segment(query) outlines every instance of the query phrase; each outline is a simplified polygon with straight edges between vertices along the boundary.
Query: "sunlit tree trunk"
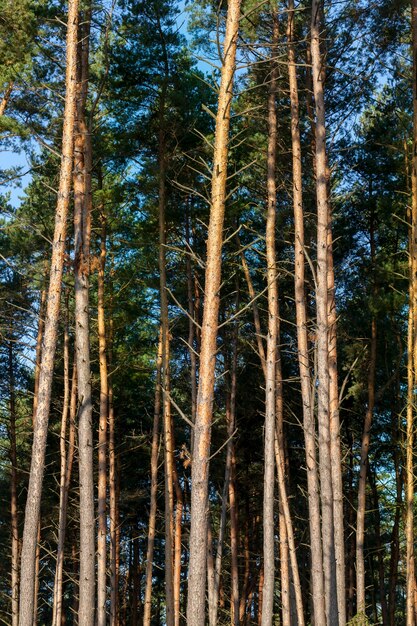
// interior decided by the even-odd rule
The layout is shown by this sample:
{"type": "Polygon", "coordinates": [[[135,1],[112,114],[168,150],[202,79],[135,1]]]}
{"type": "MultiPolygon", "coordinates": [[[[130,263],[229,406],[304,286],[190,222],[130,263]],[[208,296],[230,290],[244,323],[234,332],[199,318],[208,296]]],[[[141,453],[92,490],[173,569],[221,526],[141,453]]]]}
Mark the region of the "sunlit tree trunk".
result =
{"type": "Polygon", "coordinates": [[[55,221],[55,228],[53,240],[50,279],[46,314],[44,340],[40,369],[38,403],[34,420],[35,424],[31,464],[24,525],[21,561],[21,573],[19,619],[19,626],[32,626],[34,610],[35,564],[37,536],[42,490],[46,442],[48,427],[54,359],[55,355],[61,291],[61,285],[66,237],[66,222],[71,188],[76,92],[76,69],[78,14],[78,0],[68,0],[68,18],[66,60],[66,86],[61,167],[55,221]]]}
{"type": "Polygon", "coordinates": [[[0,117],[4,115],[5,112],[10,99],[11,94],[13,90],[14,85],[13,81],[10,81],[7,86],[0,102],[0,117]]]}
{"type": "Polygon", "coordinates": [[[276,163],[277,129],[276,99],[278,72],[275,57],[278,40],[278,18],[274,13],[273,21],[272,56],[268,102],[268,141],[267,164],[267,206],[266,239],[268,314],[267,345],[266,354],[264,451],[263,513],[263,550],[264,576],[262,618],[262,626],[272,626],[274,603],[275,560],[274,486],[274,453],[276,409],[276,372],[278,333],[278,297],[276,255],[275,249],[276,243],[275,233],[276,221],[276,163]]]}
{"type": "Polygon", "coordinates": [[[231,0],[228,5],[226,28],[216,122],[212,177],[210,221],[209,221],[205,278],[205,297],[201,336],[200,367],[195,427],[194,432],[194,451],[192,467],[191,521],[187,613],[187,621],[194,626],[205,626],[206,566],[207,540],[207,504],[209,457],[214,385],[219,303],[219,294],[221,275],[221,255],[226,194],[228,143],[230,120],[230,112],[237,40],[240,12],[240,0],[231,0]]]}
{"type": "Polygon", "coordinates": [[[92,166],[91,139],[87,124],[86,112],[89,66],[89,35],[91,14],[88,9],[83,16],[83,26],[80,30],[80,40],[78,45],[77,92],[77,112],[74,148],[74,237],[75,259],[74,263],[75,281],[75,346],[76,350],[78,398],[79,402],[78,419],[80,519],[80,552],[79,621],[80,626],[94,626],[95,592],[95,524],[94,501],[92,408],[90,357],[89,314],[89,279],[91,216],[91,170],[92,166]]]}

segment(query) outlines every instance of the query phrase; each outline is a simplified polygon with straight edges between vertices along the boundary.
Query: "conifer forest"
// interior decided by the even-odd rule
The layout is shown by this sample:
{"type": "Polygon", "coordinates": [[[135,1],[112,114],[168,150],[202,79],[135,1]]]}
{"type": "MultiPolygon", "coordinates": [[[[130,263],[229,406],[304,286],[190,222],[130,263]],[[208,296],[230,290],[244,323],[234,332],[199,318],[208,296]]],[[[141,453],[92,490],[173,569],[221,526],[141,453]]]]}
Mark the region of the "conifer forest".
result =
{"type": "Polygon", "coordinates": [[[17,626],[417,626],[417,0],[0,0],[0,624],[17,626]]]}

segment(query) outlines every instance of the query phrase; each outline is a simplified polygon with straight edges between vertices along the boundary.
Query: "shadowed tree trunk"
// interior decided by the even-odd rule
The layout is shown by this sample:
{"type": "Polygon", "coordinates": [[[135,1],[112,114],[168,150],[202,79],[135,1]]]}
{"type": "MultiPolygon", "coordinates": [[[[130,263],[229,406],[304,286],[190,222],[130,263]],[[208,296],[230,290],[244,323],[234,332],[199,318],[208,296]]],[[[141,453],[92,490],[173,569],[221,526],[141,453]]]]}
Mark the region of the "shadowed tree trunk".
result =
{"type": "Polygon", "coordinates": [[[304,257],[305,249],[303,200],[302,189],[302,159],[301,150],[298,87],[296,68],[295,50],[293,42],[294,20],[294,2],[290,0],[289,7],[287,32],[289,41],[288,56],[289,83],[290,87],[292,153],[293,177],[293,195],[295,246],[295,293],[298,357],[303,409],[303,426],[305,442],[311,552],[312,588],[312,598],[315,623],[325,626],[324,583],[322,561],[322,546],[321,537],[318,531],[320,524],[319,484],[316,453],[313,393],[308,350],[307,309],[305,294],[305,262],[304,257]]]}
{"type": "Polygon", "coordinates": [[[408,392],[406,438],[406,561],[406,626],[415,626],[416,622],[414,532],[414,459],[413,455],[414,439],[415,390],[417,385],[417,307],[416,303],[417,291],[417,80],[416,76],[417,68],[417,0],[412,0],[412,10],[411,19],[413,78],[413,144],[411,168],[411,217],[409,250],[410,262],[409,306],[410,310],[409,318],[408,341],[408,392]]]}
{"type": "Polygon", "coordinates": [[[162,358],[162,332],[160,329],[156,366],[156,375],[152,439],[151,456],[151,482],[150,507],[148,529],[148,536],[145,579],[144,620],[144,626],[150,626],[151,622],[152,594],[152,572],[154,548],[156,529],[157,496],[158,480],[158,460],[159,438],[159,427],[161,404],[161,380],[162,358]]]}
{"type": "Polygon", "coordinates": [[[59,517],[57,552],[53,606],[53,626],[61,626],[63,614],[63,577],[64,551],[66,531],[68,497],[75,447],[75,423],[77,404],[77,381],[76,364],[74,363],[70,391],[69,368],[69,341],[68,332],[66,329],[64,341],[64,402],[61,425],[60,442],[61,469],[60,476],[60,494],[59,517]],[[66,441],[67,423],[69,417],[68,451],[66,441]]]}
{"type": "Polygon", "coordinates": [[[328,231],[330,224],[326,146],[326,136],[324,90],[324,76],[323,59],[320,48],[321,18],[322,9],[320,0],[313,0],[311,22],[311,49],[313,84],[316,123],[315,128],[316,197],[317,207],[317,278],[316,301],[317,325],[317,373],[318,387],[317,391],[318,405],[317,411],[318,423],[320,482],[324,587],[326,617],[323,626],[338,626],[338,609],[335,552],[332,471],[329,394],[330,388],[328,336],[329,327],[328,310],[328,231]]]}
{"type": "Polygon", "coordinates": [[[17,488],[18,484],[17,461],[16,424],[16,406],[15,389],[14,368],[13,345],[11,340],[8,346],[9,393],[9,400],[10,420],[8,432],[10,445],[9,455],[11,467],[10,490],[11,539],[11,597],[12,619],[12,626],[18,626],[19,608],[19,540],[18,517],[18,507],[17,488]]]}

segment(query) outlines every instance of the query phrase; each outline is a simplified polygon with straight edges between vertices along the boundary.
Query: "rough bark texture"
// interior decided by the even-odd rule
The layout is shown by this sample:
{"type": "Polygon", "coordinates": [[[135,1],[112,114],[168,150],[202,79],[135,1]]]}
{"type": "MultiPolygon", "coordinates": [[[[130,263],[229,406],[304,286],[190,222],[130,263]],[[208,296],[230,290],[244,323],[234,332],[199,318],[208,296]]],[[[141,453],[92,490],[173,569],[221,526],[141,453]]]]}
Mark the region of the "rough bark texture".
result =
{"type": "MultiPolygon", "coordinates": [[[[110,375],[108,385],[109,436],[109,506],[110,530],[110,626],[118,626],[119,622],[119,597],[118,593],[119,579],[119,555],[120,551],[119,534],[120,534],[118,508],[118,482],[117,461],[115,431],[116,424],[113,403],[113,388],[111,376],[110,375]]],[[[113,321],[110,314],[109,329],[109,361],[110,367],[112,362],[113,321]]]]}
{"type": "Polygon", "coordinates": [[[221,269],[221,252],[226,195],[228,140],[230,121],[230,111],[240,10],[240,0],[231,0],[228,5],[228,10],[216,123],[211,196],[211,204],[207,246],[207,254],[205,278],[205,300],[201,335],[200,370],[194,438],[194,451],[192,468],[191,522],[187,614],[188,624],[195,626],[204,626],[205,622],[206,559],[207,545],[207,510],[208,474],[214,383],[221,269]]]}
{"type": "Polygon", "coordinates": [[[16,410],[15,391],[14,370],[13,345],[10,340],[8,348],[9,388],[9,398],[10,420],[8,432],[10,445],[9,455],[11,467],[10,492],[11,537],[11,597],[12,619],[12,626],[18,626],[19,609],[19,540],[18,517],[18,508],[17,487],[18,483],[17,462],[16,427],[16,410]]]}
{"type": "Polygon", "coordinates": [[[66,88],[61,166],[52,253],[43,349],[40,369],[38,403],[35,415],[35,424],[29,482],[26,507],[21,560],[21,572],[19,626],[32,626],[33,619],[35,576],[35,564],[38,524],[40,509],[47,432],[48,427],[54,359],[56,347],[64,254],[66,235],[66,224],[71,186],[72,173],[76,88],[76,66],[78,15],[78,0],[69,0],[68,7],[67,47],[66,52],[66,88]]]}
{"type": "Polygon", "coordinates": [[[97,626],[106,626],[106,606],[107,594],[106,575],[107,523],[106,512],[107,482],[106,465],[107,443],[108,401],[108,378],[105,309],[104,287],[105,282],[106,246],[106,225],[105,216],[101,214],[101,235],[97,290],[98,306],[98,329],[100,384],[100,409],[98,455],[98,528],[97,551],[97,626]]]}
{"type": "Polygon", "coordinates": [[[274,460],[276,392],[276,371],[278,331],[278,296],[275,246],[276,246],[275,230],[276,224],[276,184],[275,180],[276,170],[277,122],[276,105],[276,98],[278,71],[274,56],[278,40],[278,19],[275,14],[273,20],[272,59],[268,103],[268,141],[267,164],[267,206],[266,241],[268,304],[268,320],[266,362],[265,393],[264,465],[263,516],[263,551],[264,573],[262,619],[262,626],[272,626],[274,601],[275,563],[274,485],[274,460]]]}
{"type": "MultiPolygon", "coordinates": [[[[283,626],[285,625],[285,612],[288,616],[287,621],[289,625],[293,622],[296,622],[297,626],[304,626],[304,616],[302,596],[302,591],[296,554],[296,549],[293,526],[289,505],[285,475],[285,454],[283,420],[283,399],[281,361],[278,349],[277,369],[276,376],[277,381],[276,388],[276,429],[275,452],[280,503],[280,538],[282,533],[285,548],[284,561],[289,562],[284,568],[284,575],[282,575],[282,580],[281,589],[286,591],[286,604],[283,603],[283,626]],[[295,610],[291,607],[290,580],[292,579],[295,601],[295,610]],[[288,581],[285,588],[283,582],[287,575],[286,570],[288,567],[288,581]],[[291,568],[291,577],[290,574],[289,565],[291,568]]],[[[280,333],[280,328],[277,333],[279,339],[280,333]]]]}
{"type": "Polygon", "coordinates": [[[329,386],[328,318],[328,247],[329,207],[327,177],[326,136],[324,96],[324,82],[323,61],[320,49],[321,9],[321,0],[313,0],[311,24],[311,52],[316,124],[315,129],[315,141],[317,221],[317,278],[316,301],[317,325],[317,380],[319,452],[321,508],[322,521],[323,568],[326,616],[325,625],[334,626],[338,625],[338,615],[334,531],[332,473],[330,441],[329,386]]]}
{"type": "Polygon", "coordinates": [[[295,294],[298,356],[303,408],[303,425],[305,441],[309,514],[310,538],[311,547],[312,593],[313,607],[315,623],[325,625],[324,584],[322,561],[322,546],[321,537],[318,531],[320,524],[319,484],[316,455],[314,412],[310,367],[308,349],[307,311],[305,294],[304,223],[302,184],[302,172],[298,90],[295,53],[293,42],[294,14],[294,3],[290,0],[288,18],[289,56],[288,62],[291,109],[291,128],[293,163],[293,197],[295,240],[295,294]]]}
{"type": "MultiPolygon", "coordinates": [[[[339,403],[338,371],[337,364],[337,341],[336,330],[337,314],[335,298],[335,288],[332,233],[331,224],[331,217],[329,214],[328,237],[328,246],[327,250],[328,260],[328,329],[329,373],[329,406],[330,428],[330,447],[332,474],[334,531],[337,594],[339,626],[345,626],[346,620],[346,596],[344,535],[343,483],[341,453],[339,403]]],[[[329,186],[329,174],[327,180],[329,186]]]]}
{"type": "Polygon", "coordinates": [[[148,537],[146,563],[144,609],[144,626],[150,626],[151,622],[152,594],[152,572],[154,548],[156,529],[157,496],[158,480],[158,459],[159,437],[159,428],[161,405],[161,381],[162,359],[162,331],[160,331],[160,335],[157,354],[156,373],[153,428],[152,435],[151,462],[151,482],[150,505],[148,532],[148,537]]]}
{"type": "Polygon", "coordinates": [[[74,267],[75,277],[75,338],[79,408],[78,415],[80,522],[80,564],[79,587],[79,626],[93,626],[95,609],[95,525],[94,502],[93,461],[92,405],[90,360],[89,317],[89,274],[90,252],[91,208],[91,140],[87,124],[85,107],[87,98],[90,12],[83,16],[83,26],[78,46],[77,99],[77,107],[76,130],[74,146],[74,237],[75,259],[74,267]]]}
{"type": "Polygon", "coordinates": [[[371,327],[370,358],[369,362],[368,381],[368,404],[365,417],[362,437],[359,480],[358,487],[357,521],[356,526],[356,579],[357,611],[359,615],[362,615],[361,619],[365,620],[364,616],[366,607],[365,594],[365,567],[364,550],[365,528],[366,496],[366,483],[368,454],[370,441],[370,434],[375,398],[375,379],[376,357],[376,321],[373,317],[371,327]]]}
{"type": "Polygon", "coordinates": [[[3,116],[6,110],[11,94],[13,90],[14,84],[11,80],[6,88],[2,98],[0,102],[0,116],[3,116]]]}
{"type": "Polygon", "coordinates": [[[406,560],[407,564],[406,573],[407,584],[406,599],[406,626],[415,626],[416,618],[415,587],[414,523],[414,460],[413,456],[414,438],[414,421],[415,407],[414,403],[417,378],[417,307],[416,303],[417,291],[417,79],[416,75],[417,69],[417,0],[412,0],[411,29],[412,33],[413,77],[413,144],[411,170],[411,189],[412,193],[411,212],[410,241],[409,251],[410,257],[410,285],[409,289],[410,307],[408,338],[408,394],[406,440],[406,560]]]}
{"type": "Polygon", "coordinates": [[[64,349],[64,373],[65,387],[64,404],[62,416],[60,439],[61,470],[60,479],[60,494],[58,534],[57,557],[54,590],[53,611],[53,626],[61,626],[63,611],[63,577],[64,551],[66,531],[68,497],[75,447],[75,423],[77,404],[77,381],[76,364],[74,363],[72,376],[71,391],[69,395],[69,368],[68,337],[66,333],[64,349]],[[66,437],[68,414],[69,409],[69,426],[68,449],[67,451],[66,437]]]}

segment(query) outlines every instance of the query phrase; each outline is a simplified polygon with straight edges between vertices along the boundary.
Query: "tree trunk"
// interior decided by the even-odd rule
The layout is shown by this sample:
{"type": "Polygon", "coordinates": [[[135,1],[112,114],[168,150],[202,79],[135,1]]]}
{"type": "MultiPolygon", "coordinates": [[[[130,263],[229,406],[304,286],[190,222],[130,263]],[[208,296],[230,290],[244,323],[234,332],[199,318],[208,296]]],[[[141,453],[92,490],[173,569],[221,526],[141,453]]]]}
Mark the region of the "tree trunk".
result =
{"type": "MultiPolygon", "coordinates": [[[[113,388],[111,375],[108,380],[108,400],[109,422],[109,504],[110,530],[110,607],[110,626],[118,626],[119,622],[119,595],[118,591],[119,581],[119,537],[120,531],[119,526],[118,503],[118,484],[117,461],[115,432],[116,426],[113,402],[113,388]]],[[[109,331],[109,364],[112,365],[113,331],[113,320],[110,314],[109,331]]]]}
{"type": "MultiPolygon", "coordinates": [[[[293,527],[287,493],[287,489],[285,477],[285,454],[283,420],[283,386],[280,350],[278,348],[278,356],[276,370],[277,383],[276,390],[276,427],[275,452],[280,502],[280,535],[282,530],[286,552],[284,555],[284,574],[282,577],[282,589],[286,587],[286,601],[283,605],[283,626],[285,626],[284,615],[288,615],[287,623],[296,622],[298,626],[304,626],[304,617],[301,585],[300,581],[293,527]],[[296,614],[292,616],[290,606],[290,575],[289,564],[291,568],[292,579],[295,597],[295,602],[296,614]],[[285,586],[284,581],[288,579],[285,586]]],[[[279,324],[279,312],[278,315],[278,329],[277,334],[279,339],[280,335],[279,324]]]]}
{"type": "Polygon", "coordinates": [[[106,464],[107,444],[108,400],[108,378],[105,312],[104,294],[106,253],[106,223],[105,216],[101,214],[101,231],[100,254],[98,273],[97,295],[98,301],[98,332],[99,354],[100,384],[100,409],[98,455],[98,529],[97,552],[97,626],[106,626],[106,607],[107,593],[106,576],[107,524],[106,512],[107,482],[106,464]]]}
{"type": "Polygon", "coordinates": [[[293,41],[294,19],[294,2],[290,0],[288,18],[289,61],[288,62],[291,110],[291,131],[293,160],[293,196],[295,243],[295,291],[298,357],[301,385],[301,390],[303,409],[303,425],[305,441],[311,553],[312,583],[312,595],[315,624],[326,624],[325,612],[322,543],[319,531],[320,524],[319,482],[316,458],[315,429],[312,385],[308,349],[307,320],[307,308],[305,295],[304,224],[303,198],[302,191],[302,161],[301,151],[298,89],[295,53],[293,41]]]}
{"type": "Polygon", "coordinates": [[[161,380],[162,358],[162,330],[160,332],[157,355],[156,368],[156,374],[153,427],[152,437],[151,460],[151,481],[150,508],[148,530],[148,537],[145,581],[146,579],[144,606],[144,626],[150,626],[151,622],[152,596],[152,572],[154,548],[156,529],[157,496],[158,480],[158,462],[159,440],[159,427],[161,403],[161,380]]]}
{"type": "Polygon", "coordinates": [[[92,404],[91,387],[89,323],[89,274],[90,252],[91,210],[91,140],[87,126],[85,109],[87,96],[88,82],[90,10],[83,17],[83,24],[78,50],[77,118],[74,148],[74,236],[75,258],[74,268],[75,276],[75,338],[79,408],[78,415],[79,468],[80,520],[80,559],[79,622],[80,626],[94,626],[95,593],[95,525],[94,502],[93,460],[92,404]]]}
{"type": "Polygon", "coordinates": [[[60,437],[60,488],[58,534],[56,563],[52,618],[52,626],[61,626],[62,618],[63,572],[65,538],[66,532],[67,508],[69,485],[74,452],[75,434],[76,390],[76,366],[73,367],[72,386],[70,382],[68,315],[68,297],[67,300],[67,317],[64,335],[64,397],[62,413],[60,437]],[[68,453],[66,440],[68,417],[70,422],[68,453]]]}
{"type": "Polygon", "coordinates": [[[12,626],[18,626],[19,610],[19,540],[18,517],[18,501],[17,492],[18,484],[17,461],[16,428],[16,405],[15,390],[13,348],[12,340],[8,346],[9,391],[9,405],[10,413],[9,436],[10,448],[9,455],[11,467],[10,490],[11,541],[11,604],[12,626]]]}
{"type": "MultiPolygon", "coordinates": [[[[339,405],[338,371],[337,364],[337,341],[336,332],[337,314],[335,298],[335,287],[333,253],[333,245],[331,223],[331,215],[329,221],[327,237],[328,273],[328,329],[329,373],[329,403],[330,425],[330,449],[332,473],[333,501],[334,529],[334,540],[336,567],[336,578],[339,626],[346,626],[346,592],[345,569],[344,522],[343,493],[343,478],[342,474],[339,405]]],[[[327,178],[329,183],[329,174],[327,178]]]]}
{"type": "Polygon", "coordinates": [[[406,626],[415,626],[416,620],[415,583],[414,528],[414,460],[413,456],[414,436],[414,396],[417,383],[417,307],[416,303],[417,291],[417,80],[416,76],[417,68],[417,0],[412,0],[411,30],[412,34],[413,78],[413,144],[411,170],[411,189],[412,193],[411,210],[410,243],[409,247],[410,265],[409,305],[410,309],[408,336],[408,392],[406,438],[406,539],[406,581],[407,585],[406,596],[406,626]]]}
{"type": "Polygon", "coordinates": [[[338,610],[335,553],[333,502],[332,468],[329,402],[329,388],[328,313],[328,231],[330,224],[326,147],[323,58],[320,51],[321,5],[320,0],[313,0],[311,23],[311,52],[316,124],[315,140],[317,221],[317,285],[316,302],[317,324],[317,354],[318,406],[320,486],[322,523],[323,564],[326,620],[323,624],[334,626],[338,625],[338,610]]]}
{"type": "Polygon", "coordinates": [[[174,461],[173,468],[173,479],[176,497],[176,503],[174,533],[174,552],[173,575],[173,587],[174,609],[174,625],[179,626],[180,622],[180,610],[181,588],[181,567],[182,545],[182,520],[184,504],[182,491],[178,477],[178,476],[174,461]]]}
{"type": "Polygon", "coordinates": [[[165,466],[165,576],[166,616],[167,626],[174,626],[174,589],[173,585],[174,519],[173,456],[174,451],[173,444],[171,406],[169,395],[170,390],[169,369],[169,356],[170,346],[166,267],[166,221],[165,217],[166,201],[166,146],[164,125],[166,84],[164,83],[160,99],[159,122],[160,126],[159,139],[159,195],[158,199],[159,209],[159,262],[160,284],[160,316],[162,335],[162,377],[165,466]]]}
{"type": "Polygon", "coordinates": [[[365,595],[365,570],[364,549],[365,527],[366,499],[366,482],[368,453],[370,440],[370,432],[375,401],[375,374],[376,364],[377,330],[376,321],[373,316],[371,324],[370,356],[368,376],[368,404],[366,412],[362,437],[359,480],[358,487],[358,498],[356,532],[356,582],[357,604],[357,612],[361,617],[365,625],[366,600],[365,595]]]}
{"type": "Polygon", "coordinates": [[[264,467],[263,516],[263,552],[264,576],[262,618],[262,626],[272,626],[274,603],[275,562],[274,486],[274,453],[276,409],[276,372],[278,331],[278,293],[275,245],[276,209],[276,162],[277,128],[276,99],[278,72],[275,57],[279,34],[278,27],[278,17],[274,13],[273,20],[272,54],[268,106],[268,141],[267,164],[267,207],[266,240],[268,305],[268,320],[265,389],[264,467]]]}
{"type": "Polygon", "coordinates": [[[78,14],[78,0],[69,0],[68,11],[67,45],[66,56],[66,88],[63,133],[62,155],[52,254],[45,327],[44,343],[40,369],[38,403],[36,411],[31,465],[27,498],[22,546],[19,626],[32,626],[34,603],[36,545],[42,490],[46,442],[48,427],[54,359],[56,347],[64,253],[66,238],[66,223],[71,187],[76,90],[76,65],[78,14]]]}
{"type": "Polygon", "coordinates": [[[381,533],[381,523],[378,488],[376,482],[376,471],[372,472],[368,457],[367,468],[373,499],[373,506],[375,518],[376,552],[378,563],[378,570],[379,604],[381,608],[382,620],[382,626],[388,626],[388,611],[385,590],[384,561],[384,554],[385,548],[382,542],[381,533]]]}
{"type": "Polygon", "coordinates": [[[12,92],[14,85],[13,81],[10,81],[7,86],[0,102],[0,117],[3,116],[5,112],[12,92]]]}
{"type": "Polygon", "coordinates": [[[228,7],[226,28],[216,124],[211,195],[211,204],[207,246],[207,254],[205,278],[205,300],[201,335],[200,372],[198,389],[196,419],[194,433],[194,451],[192,469],[191,520],[187,615],[187,621],[194,626],[204,626],[205,619],[206,565],[207,539],[207,510],[208,474],[215,368],[221,269],[221,254],[224,216],[226,197],[228,142],[231,100],[240,12],[240,0],[230,0],[228,7]]]}

